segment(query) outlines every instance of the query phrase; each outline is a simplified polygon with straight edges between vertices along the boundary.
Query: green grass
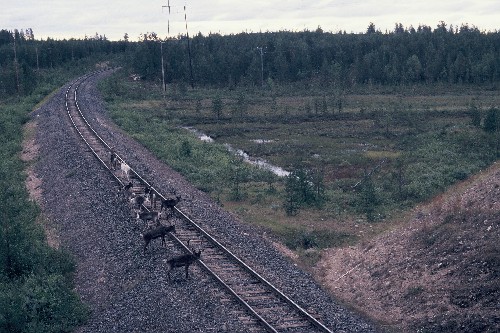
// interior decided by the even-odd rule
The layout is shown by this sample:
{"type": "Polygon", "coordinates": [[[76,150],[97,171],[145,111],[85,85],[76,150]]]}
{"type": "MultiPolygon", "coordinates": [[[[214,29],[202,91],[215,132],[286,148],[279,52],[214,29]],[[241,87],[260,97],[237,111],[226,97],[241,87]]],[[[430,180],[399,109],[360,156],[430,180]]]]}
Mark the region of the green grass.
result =
{"type": "Polygon", "coordinates": [[[380,88],[369,92],[361,90],[343,94],[342,109],[337,108],[338,93],[334,91],[309,90],[280,87],[274,90],[227,90],[198,88],[186,91],[170,87],[165,100],[159,90],[143,82],[129,82],[119,74],[102,85],[113,119],[122,127],[175,169],[183,173],[197,186],[240,215],[245,221],[268,228],[292,248],[323,247],[344,245],[357,239],[354,230],[345,231],[345,221],[383,221],[443,191],[449,186],[483,169],[497,159],[496,137],[473,125],[469,112],[472,105],[486,115],[487,106],[500,102],[499,94],[471,88],[436,87],[437,92],[428,89],[380,88]],[[320,205],[302,204],[299,209],[299,217],[286,217],[282,206],[285,200],[284,181],[240,162],[224,149],[224,142],[290,171],[300,168],[320,171],[326,200],[320,205]],[[198,140],[180,126],[192,126],[214,138],[217,143],[207,144],[198,140]],[[213,103],[218,98],[222,99],[222,111],[220,117],[214,112],[213,103]],[[319,221],[313,229],[307,227],[312,221],[319,221]],[[319,237],[325,228],[329,230],[324,238],[319,237]],[[368,193],[366,187],[368,183],[373,187],[368,193]],[[364,178],[370,174],[370,182],[364,178]],[[308,235],[306,241],[301,235],[308,235]]]}

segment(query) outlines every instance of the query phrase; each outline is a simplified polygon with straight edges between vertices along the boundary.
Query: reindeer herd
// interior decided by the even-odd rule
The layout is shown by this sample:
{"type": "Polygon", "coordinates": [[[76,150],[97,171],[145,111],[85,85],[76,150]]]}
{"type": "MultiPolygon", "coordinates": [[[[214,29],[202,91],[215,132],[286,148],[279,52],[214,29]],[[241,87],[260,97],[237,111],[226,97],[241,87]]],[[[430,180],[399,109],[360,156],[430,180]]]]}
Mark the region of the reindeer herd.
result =
{"type": "MultiPolygon", "coordinates": [[[[150,187],[146,187],[143,193],[136,193],[134,190],[134,185],[130,177],[130,166],[117,157],[116,153],[111,148],[110,169],[121,173],[122,177],[127,179],[128,183],[121,188],[119,192],[123,192],[136,216],[136,219],[144,222],[146,230],[140,234],[144,242],[143,252],[145,253],[150,242],[155,239],[161,238],[162,246],[166,246],[165,238],[168,233],[176,233],[175,225],[165,225],[161,223],[162,215],[165,211],[167,220],[171,216],[175,215],[175,206],[180,202],[182,198],[174,192],[175,197],[171,198],[164,198],[156,193],[154,189],[150,187]],[[158,198],[160,202],[159,210],[155,211],[157,204],[158,198]],[[147,209],[146,206],[152,207],[152,210],[147,209]]],[[[167,273],[170,280],[170,272],[173,268],[184,267],[186,279],[188,276],[188,267],[201,257],[201,250],[195,251],[193,248],[191,253],[186,254],[173,257],[167,260],[167,273]]]]}

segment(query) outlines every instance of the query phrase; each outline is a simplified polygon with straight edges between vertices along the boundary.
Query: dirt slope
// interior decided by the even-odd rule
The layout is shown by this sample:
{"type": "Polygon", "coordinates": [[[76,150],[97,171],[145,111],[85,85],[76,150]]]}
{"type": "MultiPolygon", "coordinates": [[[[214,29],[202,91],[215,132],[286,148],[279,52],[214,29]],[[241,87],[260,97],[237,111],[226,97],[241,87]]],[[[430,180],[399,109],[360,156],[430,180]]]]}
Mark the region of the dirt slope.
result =
{"type": "Polygon", "coordinates": [[[392,231],[379,236],[368,243],[346,248],[325,250],[316,268],[321,281],[337,297],[380,323],[387,331],[404,332],[500,332],[500,164],[497,163],[488,170],[470,180],[456,186],[432,202],[415,210],[410,218],[392,231]]]}

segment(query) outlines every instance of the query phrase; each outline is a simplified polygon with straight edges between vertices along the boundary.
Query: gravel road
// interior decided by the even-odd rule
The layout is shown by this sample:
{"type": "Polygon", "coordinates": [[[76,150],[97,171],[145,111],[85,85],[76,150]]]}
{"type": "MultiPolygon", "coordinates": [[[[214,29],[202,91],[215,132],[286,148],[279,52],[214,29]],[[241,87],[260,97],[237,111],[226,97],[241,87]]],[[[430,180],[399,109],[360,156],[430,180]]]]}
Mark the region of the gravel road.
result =
{"type": "MultiPolygon", "coordinates": [[[[161,246],[159,241],[153,241],[144,255],[142,251],[141,226],[136,221],[123,197],[117,194],[117,184],[83,144],[70,125],[64,106],[64,87],[32,114],[37,126],[36,140],[39,146],[39,157],[35,169],[37,176],[42,179],[42,209],[55,228],[62,247],[73,255],[77,264],[75,279],[77,292],[92,311],[89,321],[77,332],[248,332],[238,317],[244,316],[242,309],[235,305],[226,294],[219,289],[215,281],[209,277],[196,265],[190,267],[190,278],[185,280],[180,269],[172,282],[167,280],[165,260],[179,251],[169,240],[166,248],[161,246]]],[[[184,199],[178,206],[234,253],[306,309],[318,314],[322,322],[334,332],[375,332],[375,328],[363,319],[342,307],[307,274],[276,249],[262,231],[245,225],[236,217],[222,209],[206,195],[196,189],[177,173],[157,159],[142,146],[117,129],[107,117],[106,108],[94,84],[105,75],[100,73],[79,90],[79,105],[94,128],[136,170],[164,194],[175,190],[184,199]]]]}

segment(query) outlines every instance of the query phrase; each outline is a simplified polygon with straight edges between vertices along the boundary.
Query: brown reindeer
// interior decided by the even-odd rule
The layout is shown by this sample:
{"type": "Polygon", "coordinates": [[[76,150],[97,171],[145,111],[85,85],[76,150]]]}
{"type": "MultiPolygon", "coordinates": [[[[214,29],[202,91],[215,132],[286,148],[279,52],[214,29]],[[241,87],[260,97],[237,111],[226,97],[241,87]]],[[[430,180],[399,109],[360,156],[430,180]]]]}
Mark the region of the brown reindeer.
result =
{"type": "Polygon", "coordinates": [[[114,147],[112,147],[110,153],[110,167],[112,170],[116,170],[118,162],[118,159],[114,149],[114,147]]]}
{"type": "Polygon", "coordinates": [[[153,211],[147,211],[145,212],[137,212],[136,215],[136,219],[140,219],[144,221],[145,222],[152,220],[153,222],[157,222],[161,217],[161,212],[153,211]]]}
{"type": "Polygon", "coordinates": [[[188,277],[188,270],[189,266],[199,259],[200,259],[201,255],[201,249],[197,252],[193,250],[192,253],[182,255],[178,256],[172,258],[167,261],[168,269],[167,271],[169,280],[170,280],[170,271],[174,268],[181,267],[185,267],[185,274],[186,280],[188,277]]]}
{"type": "Polygon", "coordinates": [[[129,193],[132,189],[133,188],[133,184],[130,180],[128,184],[123,186],[123,190],[125,193],[129,193]]]}
{"type": "Polygon", "coordinates": [[[131,193],[133,194],[130,197],[130,204],[131,204],[133,208],[141,210],[143,205],[146,201],[146,199],[145,197],[141,195],[136,195],[135,193],[131,193]]]}
{"type": "Polygon", "coordinates": [[[174,211],[174,207],[181,201],[181,196],[179,195],[177,195],[175,199],[173,198],[168,198],[161,201],[161,206],[160,211],[163,211],[164,207],[166,209],[170,208],[172,215],[174,211]]]}
{"type": "Polygon", "coordinates": [[[153,206],[154,208],[154,202],[157,195],[156,191],[153,188],[152,183],[150,186],[146,186],[144,190],[144,196],[148,198],[149,198],[149,200],[153,206]]]}
{"type": "Polygon", "coordinates": [[[151,240],[161,237],[162,241],[162,245],[164,246],[166,245],[165,238],[166,234],[170,232],[176,232],[175,229],[175,225],[168,226],[162,225],[159,226],[151,230],[146,231],[144,234],[141,234],[145,242],[144,247],[144,252],[146,252],[147,247],[151,240]]]}

